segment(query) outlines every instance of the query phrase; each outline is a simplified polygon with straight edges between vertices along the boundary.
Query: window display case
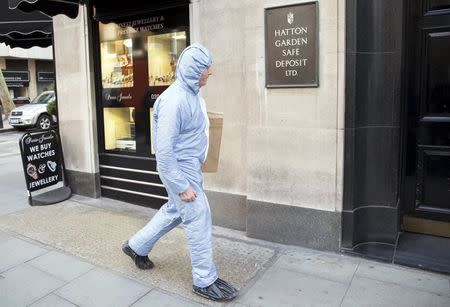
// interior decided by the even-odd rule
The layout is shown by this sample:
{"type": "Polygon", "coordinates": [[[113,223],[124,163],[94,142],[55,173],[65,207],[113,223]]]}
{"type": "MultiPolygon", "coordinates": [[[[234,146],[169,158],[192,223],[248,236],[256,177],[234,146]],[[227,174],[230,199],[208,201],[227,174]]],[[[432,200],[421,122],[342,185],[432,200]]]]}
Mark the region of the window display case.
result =
{"type": "Polygon", "coordinates": [[[148,78],[149,82],[149,86],[167,86],[173,83],[176,77],[176,67],[179,55],[186,46],[186,33],[184,32],[175,32],[157,35],[151,35],[147,37],[148,63],[148,68],[149,74],[148,78]]]}
{"type": "MultiPolygon", "coordinates": [[[[152,119],[154,103],[163,92],[175,81],[177,61],[182,51],[189,43],[189,5],[177,5],[146,11],[111,15],[107,20],[92,21],[94,56],[94,65],[96,88],[96,104],[100,182],[102,196],[140,204],[145,206],[160,207],[167,199],[167,193],[158,175],[154,149],[151,142],[152,132],[152,119]]],[[[142,6],[153,6],[152,2],[142,6]]]]}
{"type": "Polygon", "coordinates": [[[126,39],[124,40],[120,40],[105,42],[101,43],[102,84],[103,88],[116,88],[133,87],[133,62],[131,54],[132,54],[132,39],[126,39]]]}
{"type": "Polygon", "coordinates": [[[98,112],[101,116],[99,126],[100,136],[99,140],[100,150],[106,154],[114,154],[139,157],[154,158],[154,153],[151,142],[152,129],[151,124],[151,110],[158,96],[176,80],[176,67],[179,56],[189,42],[188,32],[188,7],[180,7],[134,16],[130,18],[122,18],[116,22],[98,23],[98,54],[100,61],[98,69],[101,74],[97,79],[97,83],[100,88],[98,94],[98,112]]]}
{"type": "Polygon", "coordinates": [[[136,135],[134,115],[135,108],[127,107],[120,108],[104,108],[104,123],[105,145],[105,150],[112,150],[134,152],[136,151],[136,135]]]}

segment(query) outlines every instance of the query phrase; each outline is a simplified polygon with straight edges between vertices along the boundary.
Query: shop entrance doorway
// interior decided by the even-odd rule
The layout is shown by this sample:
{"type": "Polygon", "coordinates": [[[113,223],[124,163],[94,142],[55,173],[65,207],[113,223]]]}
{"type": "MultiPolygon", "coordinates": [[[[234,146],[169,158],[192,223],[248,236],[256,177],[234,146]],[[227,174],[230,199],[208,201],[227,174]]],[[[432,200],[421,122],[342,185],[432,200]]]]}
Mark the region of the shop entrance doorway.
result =
{"type": "Polygon", "coordinates": [[[403,214],[401,230],[443,237],[450,237],[450,0],[422,0],[420,1],[408,1],[408,11],[405,29],[406,33],[405,50],[405,100],[404,151],[404,181],[401,208],[403,214]]]}
{"type": "Polygon", "coordinates": [[[112,19],[93,21],[93,43],[96,78],[96,98],[97,104],[99,164],[101,195],[107,197],[154,208],[160,208],[168,199],[167,193],[159,177],[156,165],[155,153],[152,143],[152,129],[153,106],[158,96],[175,81],[176,65],[181,52],[189,43],[189,6],[184,4],[167,8],[150,8],[146,11],[134,11],[131,15],[127,10],[125,15],[115,14],[112,19]]]}

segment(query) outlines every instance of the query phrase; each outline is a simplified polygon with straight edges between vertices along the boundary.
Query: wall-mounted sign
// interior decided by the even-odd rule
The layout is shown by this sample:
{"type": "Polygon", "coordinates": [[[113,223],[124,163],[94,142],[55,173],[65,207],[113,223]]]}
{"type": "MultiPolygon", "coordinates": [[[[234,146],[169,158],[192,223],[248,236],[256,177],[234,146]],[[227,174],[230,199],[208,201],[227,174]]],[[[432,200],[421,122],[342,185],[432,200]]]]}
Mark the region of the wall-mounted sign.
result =
{"type": "Polygon", "coordinates": [[[37,81],[40,82],[53,82],[55,80],[55,76],[54,72],[38,72],[37,75],[37,81]]]}
{"type": "Polygon", "coordinates": [[[29,80],[29,71],[16,71],[2,70],[3,75],[6,83],[23,83],[31,81],[29,80]]]}
{"type": "Polygon", "coordinates": [[[317,87],[319,84],[318,67],[318,24],[317,20],[318,14],[318,6],[317,2],[309,2],[300,4],[265,9],[265,35],[266,67],[266,87],[270,88],[283,87],[317,87]]]}
{"type": "Polygon", "coordinates": [[[115,89],[103,89],[102,92],[102,99],[103,105],[107,107],[116,106],[127,106],[133,103],[133,94],[131,90],[125,88],[123,89],[117,88],[115,89]]]}
{"type": "Polygon", "coordinates": [[[61,159],[59,151],[59,145],[57,136],[54,131],[43,131],[45,132],[28,133],[23,136],[20,142],[23,166],[25,174],[27,189],[30,191],[35,191],[55,184],[62,180],[61,159]]]}
{"type": "Polygon", "coordinates": [[[7,83],[7,87],[10,88],[17,88],[28,87],[29,83],[7,83]]]}
{"type": "Polygon", "coordinates": [[[152,86],[150,87],[149,87],[145,94],[144,99],[145,103],[147,107],[153,107],[154,104],[157,99],[168,87],[169,86],[152,86]]]}
{"type": "Polygon", "coordinates": [[[167,33],[172,32],[173,29],[178,29],[189,26],[189,6],[182,6],[165,10],[159,10],[152,13],[145,13],[134,15],[132,20],[128,17],[120,17],[114,18],[114,22],[110,23],[106,22],[106,23],[101,22],[100,37],[100,41],[102,42],[127,38],[131,38],[140,36],[144,34],[151,35],[158,33],[167,33]]]}
{"type": "Polygon", "coordinates": [[[148,17],[131,21],[121,23],[117,24],[123,29],[117,33],[120,35],[123,35],[133,33],[133,31],[142,32],[155,31],[164,29],[164,22],[166,17],[161,15],[159,16],[148,17]]]}

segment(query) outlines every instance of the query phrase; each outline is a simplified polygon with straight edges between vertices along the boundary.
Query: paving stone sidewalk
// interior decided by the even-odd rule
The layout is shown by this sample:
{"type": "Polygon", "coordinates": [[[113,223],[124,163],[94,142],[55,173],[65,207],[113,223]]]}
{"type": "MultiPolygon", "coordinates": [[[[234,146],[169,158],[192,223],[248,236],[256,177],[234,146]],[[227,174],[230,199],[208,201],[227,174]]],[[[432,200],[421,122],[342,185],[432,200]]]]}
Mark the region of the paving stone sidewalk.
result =
{"type": "Polygon", "coordinates": [[[150,255],[157,265],[153,271],[139,271],[120,251],[120,242],[140,227],[154,214],[154,210],[102,198],[97,200],[75,196],[71,200],[55,205],[44,207],[31,207],[0,216],[0,306],[203,306],[369,306],[421,306],[425,307],[450,306],[450,276],[336,254],[278,244],[247,238],[244,233],[214,226],[216,262],[221,275],[234,282],[240,289],[240,295],[237,300],[227,304],[214,303],[192,295],[188,253],[182,229],[178,228],[162,239],[150,255]]]}

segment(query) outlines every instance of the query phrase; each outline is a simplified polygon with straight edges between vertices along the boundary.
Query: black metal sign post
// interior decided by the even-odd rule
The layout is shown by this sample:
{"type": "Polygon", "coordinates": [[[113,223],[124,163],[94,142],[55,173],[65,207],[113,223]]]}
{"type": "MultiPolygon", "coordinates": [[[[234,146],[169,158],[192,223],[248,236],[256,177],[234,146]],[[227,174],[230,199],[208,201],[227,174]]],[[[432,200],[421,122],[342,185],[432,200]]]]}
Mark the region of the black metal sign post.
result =
{"type": "Polygon", "coordinates": [[[24,172],[28,193],[29,204],[33,206],[40,205],[50,205],[70,198],[71,194],[71,190],[65,179],[64,171],[65,169],[62,157],[60,144],[58,136],[56,132],[52,130],[47,131],[33,132],[24,134],[20,141],[20,147],[24,172]],[[63,186],[34,196],[30,193],[56,184],[63,181],[63,186]]]}

